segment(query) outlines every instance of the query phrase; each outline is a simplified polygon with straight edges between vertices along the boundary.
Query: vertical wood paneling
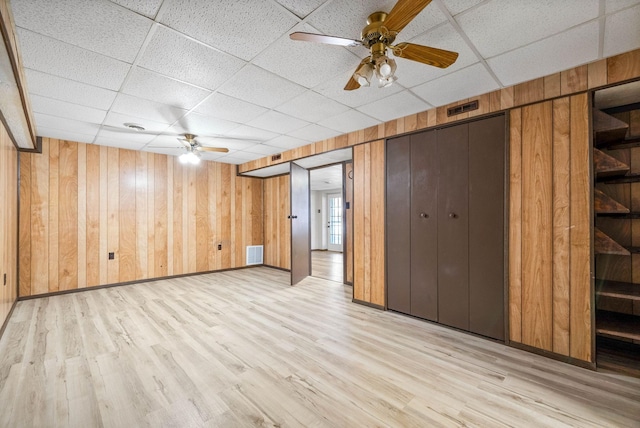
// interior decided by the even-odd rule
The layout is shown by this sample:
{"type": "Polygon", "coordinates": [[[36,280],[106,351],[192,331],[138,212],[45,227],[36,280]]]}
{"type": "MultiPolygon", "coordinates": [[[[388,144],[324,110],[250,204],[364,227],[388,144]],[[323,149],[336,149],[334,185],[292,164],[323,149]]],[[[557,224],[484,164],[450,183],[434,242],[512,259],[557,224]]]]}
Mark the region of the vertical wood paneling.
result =
{"type": "Polygon", "coordinates": [[[571,306],[571,326],[570,355],[575,358],[588,361],[593,360],[592,349],[591,270],[591,252],[590,248],[591,238],[591,219],[590,215],[592,208],[590,196],[591,192],[590,181],[589,131],[588,94],[581,94],[571,97],[571,222],[572,226],[570,234],[571,246],[570,274],[571,282],[570,302],[571,306]]]}
{"type": "MultiPolygon", "coordinates": [[[[20,185],[20,209],[19,214],[21,221],[21,225],[19,233],[19,247],[24,255],[30,255],[32,242],[30,217],[31,215],[31,191],[32,185],[31,174],[31,158],[27,155],[19,155],[21,176],[20,185]]],[[[30,257],[20,257],[19,262],[19,273],[20,295],[31,295],[31,274],[30,257]]],[[[0,144],[5,145],[5,137],[8,141],[4,127],[0,124],[0,144]]],[[[8,168],[2,167],[3,174],[8,174],[8,168]]],[[[8,201],[11,194],[9,189],[6,193],[8,201]]]]}
{"type": "Polygon", "coordinates": [[[290,269],[290,241],[291,237],[290,233],[290,220],[286,218],[289,214],[289,195],[290,191],[289,178],[289,174],[278,177],[268,178],[264,180],[264,202],[263,211],[265,220],[264,225],[264,260],[265,264],[286,269],[290,269]]]}
{"type": "Polygon", "coordinates": [[[522,258],[523,264],[522,287],[522,343],[544,350],[552,350],[552,262],[553,256],[552,235],[552,102],[544,102],[523,108],[522,153],[522,258]]]}
{"type": "MultiPolygon", "coordinates": [[[[87,201],[87,244],[85,248],[87,261],[87,281],[84,285],[80,283],[80,286],[91,287],[100,284],[100,258],[105,256],[100,245],[100,150],[100,146],[87,145],[87,168],[86,179],[87,201]]],[[[24,177],[21,171],[20,177],[24,177]]],[[[82,251],[81,247],[78,251],[82,251]]]]}
{"type": "Polygon", "coordinates": [[[49,237],[49,253],[48,266],[49,270],[48,279],[48,289],[52,291],[59,291],[59,274],[58,270],[59,252],[59,217],[58,219],[60,202],[59,197],[59,140],[51,139],[49,150],[49,187],[48,191],[49,201],[49,225],[48,229],[49,237]]]}
{"type": "MultiPolygon", "coordinates": [[[[18,275],[16,269],[18,249],[16,244],[18,237],[18,194],[28,196],[28,191],[22,189],[24,184],[20,183],[20,190],[18,190],[18,162],[28,170],[31,166],[28,161],[18,160],[18,153],[10,139],[2,123],[0,123],[0,191],[4,198],[0,206],[0,264],[2,268],[0,275],[6,274],[6,283],[2,282],[0,286],[0,326],[3,325],[17,297],[18,275]]],[[[20,243],[29,237],[29,231],[20,232],[20,243]]],[[[20,277],[28,280],[30,276],[30,267],[26,266],[27,274],[20,277]]],[[[28,224],[30,216],[28,210],[24,217],[28,224]]],[[[29,282],[22,288],[28,288],[29,282]]],[[[23,212],[22,206],[19,212],[23,212]]],[[[21,270],[23,265],[21,260],[21,270]]]]}
{"type": "Polygon", "coordinates": [[[509,278],[510,340],[589,362],[593,361],[592,349],[591,266],[591,227],[588,94],[581,94],[512,110],[510,116],[511,153],[510,172],[509,278]]]}
{"type": "Polygon", "coordinates": [[[109,147],[107,150],[107,186],[108,190],[107,197],[107,210],[108,216],[107,231],[107,235],[108,252],[114,252],[115,259],[107,261],[107,276],[108,283],[115,283],[119,282],[119,260],[120,256],[119,247],[119,223],[120,219],[119,206],[120,167],[119,160],[120,149],[109,147]]]}
{"type": "Polygon", "coordinates": [[[569,355],[569,321],[570,317],[569,308],[569,302],[570,280],[568,267],[570,259],[570,180],[571,176],[570,161],[570,125],[569,98],[561,98],[553,101],[553,242],[553,352],[565,355],[569,355]]]}
{"type": "Polygon", "coordinates": [[[510,341],[522,342],[522,174],[522,109],[513,109],[510,114],[510,178],[509,245],[509,297],[510,341]]]}
{"type": "MultiPolygon", "coordinates": [[[[179,164],[174,157],[49,139],[44,138],[43,154],[23,153],[21,163],[21,196],[26,202],[22,204],[23,221],[20,226],[22,264],[21,295],[28,296],[75,288],[202,271],[243,266],[245,246],[263,244],[263,184],[261,179],[236,177],[234,165],[205,162],[197,166],[179,164]],[[218,252],[213,245],[214,239],[223,244],[223,250],[218,252]],[[107,252],[115,252],[115,260],[108,260],[107,252]],[[55,247],[56,252],[53,263],[49,254],[55,247]],[[55,222],[49,213],[56,209],[55,222]],[[60,190],[51,191],[50,183],[60,190]]],[[[288,204],[288,194],[283,191],[275,201],[288,204]]],[[[281,238],[278,234],[272,242],[279,248],[281,238]]],[[[289,253],[282,263],[288,268],[289,253]]],[[[13,170],[17,178],[17,158],[13,170]]],[[[278,177],[279,183],[289,182],[278,177]]]]}
{"type": "Polygon", "coordinates": [[[126,150],[119,150],[119,205],[118,209],[119,213],[119,242],[118,249],[119,271],[118,281],[130,281],[136,278],[136,248],[137,244],[136,229],[137,224],[136,207],[136,155],[134,151],[126,150]]]}
{"type": "Polygon", "coordinates": [[[385,304],[384,237],[384,211],[379,208],[384,206],[384,191],[385,185],[384,168],[384,140],[374,142],[354,147],[353,160],[353,223],[354,291],[354,299],[382,306],[385,304]]]}

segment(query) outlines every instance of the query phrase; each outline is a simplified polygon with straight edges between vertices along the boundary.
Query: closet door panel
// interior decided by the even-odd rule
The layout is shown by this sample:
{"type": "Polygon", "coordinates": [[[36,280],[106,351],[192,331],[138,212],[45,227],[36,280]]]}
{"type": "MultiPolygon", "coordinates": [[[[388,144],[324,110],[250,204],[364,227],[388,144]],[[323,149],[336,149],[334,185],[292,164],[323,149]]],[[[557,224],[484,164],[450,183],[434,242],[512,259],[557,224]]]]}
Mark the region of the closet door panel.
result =
{"type": "Polygon", "coordinates": [[[505,326],[504,313],[505,308],[504,293],[504,212],[505,124],[504,115],[469,124],[469,290],[470,294],[469,321],[470,331],[504,341],[505,326]]]}
{"type": "Polygon", "coordinates": [[[410,228],[410,182],[411,178],[410,165],[410,136],[405,136],[387,141],[386,184],[387,277],[387,305],[389,309],[405,313],[411,313],[410,252],[411,233],[410,228]]]}
{"type": "Polygon", "coordinates": [[[434,321],[438,320],[438,257],[437,236],[438,214],[437,206],[438,164],[436,131],[429,131],[411,136],[411,307],[411,314],[434,321]]]}
{"type": "Polygon", "coordinates": [[[443,324],[466,330],[469,330],[469,292],[468,283],[469,279],[468,250],[468,125],[459,125],[437,131],[438,147],[438,158],[440,167],[438,200],[438,321],[443,324]]]}

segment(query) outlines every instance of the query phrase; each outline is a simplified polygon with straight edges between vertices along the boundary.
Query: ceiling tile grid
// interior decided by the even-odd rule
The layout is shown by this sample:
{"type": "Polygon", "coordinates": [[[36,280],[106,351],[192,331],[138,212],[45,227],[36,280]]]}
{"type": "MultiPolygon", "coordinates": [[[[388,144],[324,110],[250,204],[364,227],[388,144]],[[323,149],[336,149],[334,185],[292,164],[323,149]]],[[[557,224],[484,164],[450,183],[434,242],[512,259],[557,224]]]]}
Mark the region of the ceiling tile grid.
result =
{"type": "Polygon", "coordinates": [[[38,134],[42,136],[66,136],[77,141],[177,154],[183,152],[175,138],[185,132],[195,133],[204,144],[229,146],[230,154],[206,154],[206,159],[238,163],[321,140],[518,83],[640,47],[640,0],[434,0],[403,29],[396,39],[458,52],[460,58],[450,67],[442,70],[398,57],[397,81],[389,88],[363,87],[353,91],[342,90],[361,60],[369,52],[363,47],[350,48],[292,41],[288,35],[296,30],[357,39],[371,12],[392,10],[395,0],[63,0],[11,0],[38,134]],[[124,127],[125,122],[139,123],[148,130],[137,134],[124,127]]]}

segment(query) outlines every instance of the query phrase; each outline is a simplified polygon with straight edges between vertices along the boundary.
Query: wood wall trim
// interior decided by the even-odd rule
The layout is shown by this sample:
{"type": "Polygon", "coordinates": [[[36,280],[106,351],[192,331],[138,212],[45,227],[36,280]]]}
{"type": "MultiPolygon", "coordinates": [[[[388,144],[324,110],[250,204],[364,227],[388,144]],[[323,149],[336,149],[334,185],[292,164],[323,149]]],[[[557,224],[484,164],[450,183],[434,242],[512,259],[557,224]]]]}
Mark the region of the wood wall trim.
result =
{"type": "Polygon", "coordinates": [[[272,162],[270,156],[238,165],[238,173],[244,173],[265,167],[345,147],[372,142],[381,139],[461,121],[471,118],[502,111],[560,97],[584,92],[617,83],[640,78],[640,49],[638,49],[550,75],[470,98],[404,117],[375,126],[342,135],[283,152],[280,160],[272,162]],[[449,118],[446,114],[447,109],[477,99],[479,100],[479,109],[474,111],[449,118]]]}
{"type": "Polygon", "coordinates": [[[20,192],[21,199],[20,246],[20,297],[153,278],[245,266],[245,246],[263,244],[263,179],[237,176],[233,165],[205,161],[197,167],[182,165],[176,157],[44,138],[42,154],[20,153],[20,192]],[[115,252],[115,260],[107,260],[108,252],[115,252]],[[222,244],[222,250],[217,250],[217,244],[222,244]]]}

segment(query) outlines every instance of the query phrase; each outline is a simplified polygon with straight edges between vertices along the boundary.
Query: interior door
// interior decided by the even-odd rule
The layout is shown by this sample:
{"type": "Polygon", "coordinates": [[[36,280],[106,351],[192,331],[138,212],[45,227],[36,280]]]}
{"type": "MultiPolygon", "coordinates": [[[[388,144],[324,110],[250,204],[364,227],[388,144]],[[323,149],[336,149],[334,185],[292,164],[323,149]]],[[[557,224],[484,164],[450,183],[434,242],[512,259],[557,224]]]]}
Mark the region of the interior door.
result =
{"type": "Polygon", "coordinates": [[[309,171],[291,161],[290,166],[290,199],[291,209],[289,217],[291,224],[291,285],[294,285],[311,274],[310,230],[310,188],[309,171]]]}
{"type": "Polygon", "coordinates": [[[342,237],[343,233],[343,211],[342,194],[327,194],[328,215],[327,234],[327,247],[328,251],[343,252],[343,247],[342,237]]]}

